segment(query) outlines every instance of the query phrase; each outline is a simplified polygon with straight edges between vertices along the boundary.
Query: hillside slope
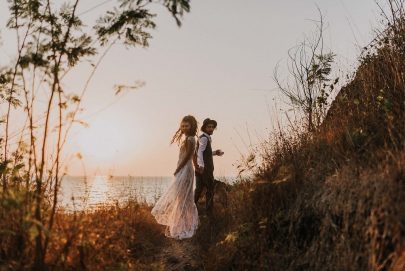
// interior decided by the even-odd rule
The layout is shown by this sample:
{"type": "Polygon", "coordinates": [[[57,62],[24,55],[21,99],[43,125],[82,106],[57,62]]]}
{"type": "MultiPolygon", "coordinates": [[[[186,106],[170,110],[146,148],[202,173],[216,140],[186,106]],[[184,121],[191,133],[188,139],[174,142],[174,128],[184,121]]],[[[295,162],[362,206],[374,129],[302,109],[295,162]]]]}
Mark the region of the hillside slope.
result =
{"type": "MultiPolygon", "coordinates": [[[[293,135],[280,133],[270,142],[264,144],[261,149],[263,164],[257,166],[255,182],[251,183],[241,183],[231,188],[229,206],[225,208],[217,208],[217,214],[211,224],[211,240],[202,242],[203,251],[207,251],[204,259],[209,270],[405,270],[405,154],[404,150],[405,122],[405,22],[403,14],[389,25],[383,36],[364,51],[358,69],[349,83],[341,89],[320,128],[312,134],[293,135]]],[[[203,226],[198,235],[201,240],[208,234],[203,226]]]]}

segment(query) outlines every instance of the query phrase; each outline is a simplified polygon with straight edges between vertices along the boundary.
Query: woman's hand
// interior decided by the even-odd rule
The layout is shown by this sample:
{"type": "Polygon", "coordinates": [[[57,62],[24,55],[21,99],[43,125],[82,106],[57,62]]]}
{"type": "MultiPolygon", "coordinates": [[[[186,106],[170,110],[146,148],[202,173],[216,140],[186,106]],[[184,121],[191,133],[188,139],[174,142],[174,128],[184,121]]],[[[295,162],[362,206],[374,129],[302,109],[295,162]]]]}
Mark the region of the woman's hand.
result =
{"type": "Polygon", "coordinates": [[[204,168],[205,167],[199,166],[196,167],[196,172],[200,174],[203,174],[204,168]]]}

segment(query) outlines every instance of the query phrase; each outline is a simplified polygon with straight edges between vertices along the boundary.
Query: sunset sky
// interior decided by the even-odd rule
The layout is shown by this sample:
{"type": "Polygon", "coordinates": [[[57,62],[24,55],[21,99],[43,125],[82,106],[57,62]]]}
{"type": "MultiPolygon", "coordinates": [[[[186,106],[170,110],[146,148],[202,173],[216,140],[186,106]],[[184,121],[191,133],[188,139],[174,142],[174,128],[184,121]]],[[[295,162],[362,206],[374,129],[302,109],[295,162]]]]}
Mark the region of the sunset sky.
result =
{"type": "MultiPolygon", "coordinates": [[[[118,45],[111,50],[97,72],[84,99],[82,119],[90,124],[88,128],[78,126],[73,129],[65,153],[70,175],[84,175],[82,164],[76,159],[69,159],[70,155],[78,152],[82,154],[87,174],[102,174],[152,176],[171,175],[175,169],[178,153],[178,147],[169,145],[170,139],[178,127],[180,119],[185,115],[192,114],[202,123],[203,118],[209,117],[218,120],[218,128],[213,137],[213,148],[220,148],[226,153],[223,157],[215,159],[217,175],[234,175],[236,171],[234,166],[241,154],[246,154],[250,143],[255,144],[268,135],[277,116],[277,108],[286,108],[273,80],[273,71],[278,62],[285,63],[288,50],[302,40],[304,34],[312,32],[314,24],[309,20],[318,18],[316,4],[323,11],[327,24],[325,39],[327,47],[337,54],[337,68],[348,73],[354,70],[361,46],[366,45],[373,37],[372,29],[376,24],[379,14],[377,6],[373,0],[320,0],[316,1],[302,0],[210,0],[198,1],[191,2],[191,13],[185,15],[182,28],[178,28],[172,18],[162,9],[158,8],[157,26],[149,48],[126,48],[118,45]],[[141,79],[147,84],[140,89],[114,96],[114,84],[131,84],[141,79]]],[[[15,53],[13,43],[14,35],[3,29],[9,13],[5,2],[1,0],[0,9],[1,39],[3,45],[0,49],[0,64],[10,63],[15,53]]],[[[79,92],[90,71],[88,65],[83,65],[74,70],[64,82],[66,90],[79,92]]],[[[103,11],[112,6],[113,0],[81,16],[87,24],[91,25],[103,11]]],[[[83,0],[78,9],[83,12],[103,1],[83,0]]],[[[6,113],[2,106],[1,113],[6,113]]]]}

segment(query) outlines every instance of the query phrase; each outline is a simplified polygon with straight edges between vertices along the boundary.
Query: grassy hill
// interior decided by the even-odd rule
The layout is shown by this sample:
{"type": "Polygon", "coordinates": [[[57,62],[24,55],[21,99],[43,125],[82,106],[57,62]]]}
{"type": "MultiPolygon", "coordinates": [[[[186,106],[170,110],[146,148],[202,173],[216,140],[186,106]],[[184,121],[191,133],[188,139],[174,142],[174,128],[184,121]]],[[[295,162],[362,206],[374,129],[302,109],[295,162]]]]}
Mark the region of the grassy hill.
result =
{"type": "Polygon", "coordinates": [[[262,145],[259,150],[263,162],[255,167],[255,177],[253,183],[241,183],[231,188],[230,197],[230,207],[217,214],[211,242],[203,242],[208,229],[202,228],[200,232],[202,251],[206,251],[205,260],[209,270],[405,270],[405,154],[404,150],[405,124],[405,21],[402,13],[369,47],[364,49],[359,66],[352,79],[340,90],[320,128],[316,132],[295,134],[279,132],[270,141],[262,145]]]}

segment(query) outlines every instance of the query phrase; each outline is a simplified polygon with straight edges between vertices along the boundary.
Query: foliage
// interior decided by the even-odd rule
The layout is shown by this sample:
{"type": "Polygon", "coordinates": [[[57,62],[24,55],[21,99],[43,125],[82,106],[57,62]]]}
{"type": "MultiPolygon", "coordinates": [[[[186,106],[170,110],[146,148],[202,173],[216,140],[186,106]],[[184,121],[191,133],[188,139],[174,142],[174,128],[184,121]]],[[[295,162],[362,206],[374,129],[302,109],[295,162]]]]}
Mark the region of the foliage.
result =
{"type": "MultiPolygon", "coordinates": [[[[59,214],[57,210],[59,187],[63,177],[61,153],[66,142],[69,138],[69,131],[74,123],[86,124],[77,118],[81,103],[90,81],[102,60],[114,44],[121,42],[128,46],[147,46],[152,34],[148,33],[156,26],[154,20],[156,16],[149,11],[151,4],[160,4],[175,18],[179,27],[183,15],[190,10],[189,0],[165,0],[160,2],[127,0],[119,1],[119,7],[102,15],[95,25],[89,28],[97,33],[92,33],[83,23],[77,11],[80,0],[74,0],[63,3],[55,3],[48,0],[8,0],[10,16],[6,26],[10,31],[15,31],[17,50],[16,60],[8,66],[0,69],[0,102],[6,105],[6,114],[0,123],[4,128],[5,132],[0,139],[0,175],[2,186],[0,193],[0,229],[0,264],[10,263],[13,268],[31,268],[44,271],[49,265],[49,249],[55,245],[54,227],[59,214]],[[90,62],[93,68],[81,92],[77,93],[68,93],[64,87],[64,79],[79,63],[90,62]],[[13,114],[23,111],[26,116],[26,122],[16,126],[20,131],[16,133],[9,132],[13,122],[13,114]],[[23,255],[26,261],[17,261],[23,255]],[[93,63],[95,57],[99,57],[98,62],[93,63]]],[[[59,265],[59,258],[54,264],[59,265]]]]}
{"type": "MultiPolygon", "coordinates": [[[[104,44],[113,37],[120,39],[122,39],[125,45],[134,46],[139,45],[144,47],[148,46],[148,42],[152,37],[149,31],[155,28],[156,24],[153,19],[156,17],[156,14],[149,12],[151,11],[145,7],[153,1],[147,0],[121,0],[119,7],[116,7],[98,20],[98,23],[95,27],[98,37],[102,44],[104,44]]],[[[181,18],[185,12],[190,12],[190,7],[189,0],[163,0],[165,1],[157,2],[164,5],[172,15],[176,21],[177,25],[181,27],[181,18]]]]}
{"type": "Polygon", "coordinates": [[[288,99],[293,107],[296,107],[304,113],[307,123],[307,128],[310,132],[319,126],[325,115],[328,107],[328,99],[330,95],[334,90],[339,78],[330,83],[331,65],[333,64],[335,56],[332,52],[325,52],[324,45],[324,20],[320,11],[320,21],[316,24],[317,30],[315,38],[305,37],[304,41],[297,46],[289,50],[289,57],[288,70],[291,77],[288,84],[283,84],[280,79],[277,66],[274,72],[274,77],[279,89],[288,99]]]}

